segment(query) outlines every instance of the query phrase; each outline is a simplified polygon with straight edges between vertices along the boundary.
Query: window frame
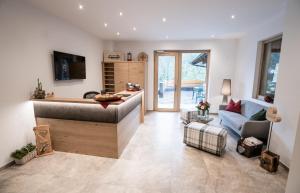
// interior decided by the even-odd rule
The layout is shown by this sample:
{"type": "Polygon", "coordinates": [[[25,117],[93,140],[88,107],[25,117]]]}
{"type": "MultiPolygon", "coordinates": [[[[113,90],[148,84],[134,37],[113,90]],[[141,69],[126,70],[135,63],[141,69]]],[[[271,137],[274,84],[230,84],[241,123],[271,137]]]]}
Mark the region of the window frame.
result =
{"type": "MultiPolygon", "coordinates": [[[[264,97],[266,96],[260,95],[260,91],[263,72],[264,70],[263,66],[264,64],[265,47],[268,43],[276,41],[281,39],[282,41],[283,34],[281,33],[279,34],[277,34],[269,38],[262,40],[258,42],[257,51],[256,67],[254,81],[253,92],[253,96],[251,96],[255,99],[262,100],[264,101],[264,97]]],[[[275,89],[275,93],[274,97],[276,95],[276,91],[275,89]]],[[[282,45],[281,46],[282,48],[282,45]]]]}

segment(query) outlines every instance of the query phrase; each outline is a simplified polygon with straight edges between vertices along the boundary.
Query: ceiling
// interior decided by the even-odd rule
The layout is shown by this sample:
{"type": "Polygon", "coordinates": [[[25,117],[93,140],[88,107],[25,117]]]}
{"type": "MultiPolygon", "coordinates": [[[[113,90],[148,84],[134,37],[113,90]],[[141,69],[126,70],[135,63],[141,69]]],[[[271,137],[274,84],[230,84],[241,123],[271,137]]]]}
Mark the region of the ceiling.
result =
{"type": "Polygon", "coordinates": [[[25,0],[39,8],[63,19],[103,39],[110,40],[163,40],[167,39],[174,40],[191,40],[211,38],[238,38],[250,29],[273,18],[281,14],[285,9],[286,0],[25,0]],[[84,7],[81,11],[79,8],[80,4],[84,7]],[[166,22],[161,21],[164,16],[166,18],[166,22]],[[119,16],[121,11],[124,16],[119,16]],[[103,25],[107,22],[107,28],[103,25]],[[136,26],[136,32],[132,29],[136,26]],[[234,15],[235,19],[230,18],[234,15]],[[116,32],[120,33],[119,37],[116,32]]]}

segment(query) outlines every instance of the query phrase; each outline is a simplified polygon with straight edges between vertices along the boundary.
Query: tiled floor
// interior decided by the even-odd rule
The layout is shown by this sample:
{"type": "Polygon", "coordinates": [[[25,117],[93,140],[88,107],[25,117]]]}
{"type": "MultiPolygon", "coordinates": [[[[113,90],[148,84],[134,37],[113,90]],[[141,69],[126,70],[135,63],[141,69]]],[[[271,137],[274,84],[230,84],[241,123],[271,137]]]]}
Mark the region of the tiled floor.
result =
{"type": "MultiPolygon", "coordinates": [[[[14,166],[0,172],[0,193],[65,193],[69,192],[76,193],[104,193],[108,192],[115,193],[139,193],[143,192],[166,193],[176,192],[191,193],[284,193],[287,177],[287,173],[281,166],[276,174],[270,174],[259,167],[259,163],[257,159],[248,159],[239,155],[235,151],[236,140],[229,135],[226,154],[222,157],[215,156],[184,145],[182,142],[183,132],[183,128],[180,122],[178,113],[156,113],[148,113],[145,119],[145,123],[139,128],[122,155],[120,159],[113,159],[57,152],[53,155],[39,158],[34,160],[23,166],[14,166]]],[[[216,118],[213,124],[217,124],[216,118]]]]}

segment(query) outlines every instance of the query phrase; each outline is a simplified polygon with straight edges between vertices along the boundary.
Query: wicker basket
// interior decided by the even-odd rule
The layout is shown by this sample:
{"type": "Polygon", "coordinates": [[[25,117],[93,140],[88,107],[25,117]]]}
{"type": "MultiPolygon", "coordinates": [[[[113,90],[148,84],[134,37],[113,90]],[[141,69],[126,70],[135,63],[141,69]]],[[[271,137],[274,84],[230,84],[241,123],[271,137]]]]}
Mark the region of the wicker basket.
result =
{"type": "Polygon", "coordinates": [[[245,139],[242,138],[238,141],[236,151],[242,155],[243,155],[249,158],[254,157],[261,155],[263,147],[263,144],[252,146],[246,145],[248,144],[243,143],[245,139]]]}
{"type": "Polygon", "coordinates": [[[34,151],[30,152],[21,159],[14,159],[16,164],[19,165],[23,165],[35,157],[37,154],[36,150],[32,150],[34,151]]]}

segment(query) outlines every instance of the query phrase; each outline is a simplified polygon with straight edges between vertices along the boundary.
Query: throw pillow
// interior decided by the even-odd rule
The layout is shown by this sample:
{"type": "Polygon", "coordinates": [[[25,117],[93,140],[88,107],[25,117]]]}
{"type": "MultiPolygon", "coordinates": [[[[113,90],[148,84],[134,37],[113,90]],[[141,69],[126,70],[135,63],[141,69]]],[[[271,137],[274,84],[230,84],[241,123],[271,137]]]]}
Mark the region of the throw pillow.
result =
{"type": "Polygon", "coordinates": [[[231,99],[228,105],[227,105],[225,110],[228,111],[237,113],[241,114],[241,100],[240,100],[237,102],[235,102],[231,99]]]}
{"type": "Polygon", "coordinates": [[[250,117],[250,120],[261,121],[267,120],[266,119],[266,111],[267,110],[263,109],[258,112],[254,114],[250,117]]]}

